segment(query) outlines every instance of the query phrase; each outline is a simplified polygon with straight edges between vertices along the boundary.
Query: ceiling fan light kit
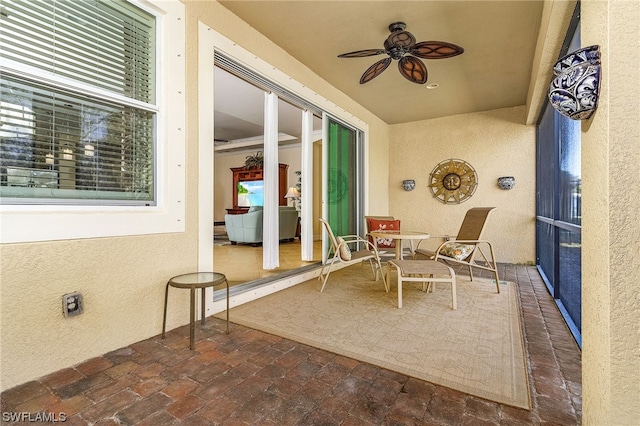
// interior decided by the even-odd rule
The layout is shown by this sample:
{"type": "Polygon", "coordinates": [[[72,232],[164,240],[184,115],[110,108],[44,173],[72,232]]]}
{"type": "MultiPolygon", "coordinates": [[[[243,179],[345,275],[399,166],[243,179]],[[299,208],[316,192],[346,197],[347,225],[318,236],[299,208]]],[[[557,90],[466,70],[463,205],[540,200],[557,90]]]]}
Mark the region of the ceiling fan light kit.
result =
{"type": "Polygon", "coordinates": [[[462,54],[465,49],[452,43],[437,41],[425,41],[416,43],[415,37],[409,32],[405,30],[406,26],[405,22],[394,22],[388,26],[391,33],[383,43],[384,49],[367,49],[350,52],[338,55],[339,58],[355,58],[373,56],[387,53],[388,57],[377,61],[364,72],[360,79],[360,84],[367,83],[379,75],[391,64],[392,60],[398,60],[398,68],[401,75],[411,82],[424,85],[428,79],[427,66],[418,58],[427,59],[441,59],[448,58],[462,54]]]}

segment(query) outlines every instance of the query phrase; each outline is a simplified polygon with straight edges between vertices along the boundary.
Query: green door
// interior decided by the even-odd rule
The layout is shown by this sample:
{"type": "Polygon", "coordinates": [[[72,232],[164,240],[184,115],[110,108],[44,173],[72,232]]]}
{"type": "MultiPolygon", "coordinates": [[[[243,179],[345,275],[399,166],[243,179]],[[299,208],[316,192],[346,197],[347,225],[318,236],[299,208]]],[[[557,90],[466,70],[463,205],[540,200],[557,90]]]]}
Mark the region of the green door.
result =
{"type": "Polygon", "coordinates": [[[326,158],[325,215],[335,235],[350,235],[359,234],[360,214],[363,194],[360,167],[360,132],[356,129],[347,126],[330,117],[326,117],[327,121],[326,148],[326,158]]]}

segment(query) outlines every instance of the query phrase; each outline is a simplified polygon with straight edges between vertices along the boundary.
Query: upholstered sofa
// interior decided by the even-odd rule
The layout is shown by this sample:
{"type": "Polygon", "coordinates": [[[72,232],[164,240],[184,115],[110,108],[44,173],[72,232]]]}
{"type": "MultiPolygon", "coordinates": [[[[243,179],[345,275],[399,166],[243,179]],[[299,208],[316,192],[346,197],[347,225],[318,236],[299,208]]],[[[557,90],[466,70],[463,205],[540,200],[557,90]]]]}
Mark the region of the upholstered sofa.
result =
{"type": "MultiPolygon", "coordinates": [[[[263,214],[262,207],[251,207],[247,213],[236,215],[225,214],[225,226],[229,240],[232,244],[243,243],[247,243],[255,245],[262,243],[263,235],[263,214]]],[[[293,207],[279,206],[279,239],[292,241],[295,237],[298,218],[298,211],[293,207]]]]}

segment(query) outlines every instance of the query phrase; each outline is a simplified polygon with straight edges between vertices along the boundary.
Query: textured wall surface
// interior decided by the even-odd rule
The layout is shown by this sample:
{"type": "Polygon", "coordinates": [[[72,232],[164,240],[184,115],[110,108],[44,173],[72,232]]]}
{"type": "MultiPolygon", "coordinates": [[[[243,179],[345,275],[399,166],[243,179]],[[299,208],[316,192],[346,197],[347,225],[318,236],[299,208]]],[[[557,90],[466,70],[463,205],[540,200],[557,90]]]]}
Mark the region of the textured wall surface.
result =
{"type": "MultiPolygon", "coordinates": [[[[182,1],[186,6],[187,71],[186,186],[186,231],[182,233],[92,239],[51,241],[46,243],[8,244],[0,246],[0,339],[2,343],[0,355],[1,391],[161,333],[164,286],[171,276],[198,270],[199,238],[213,241],[210,233],[198,234],[198,175],[199,121],[198,97],[203,96],[198,87],[198,22],[202,21],[274,64],[288,74],[367,123],[371,134],[368,149],[369,158],[384,173],[371,175],[371,186],[376,188],[376,195],[369,202],[382,211],[388,204],[386,162],[388,142],[388,129],[386,124],[324,81],[216,2],[182,1]],[[62,295],[74,291],[82,292],[86,310],[79,317],[65,318],[62,313],[62,295]]],[[[169,329],[188,323],[188,291],[170,291],[169,329]]],[[[110,223],[95,223],[100,227],[108,227],[110,223]]],[[[208,217],[214,217],[212,206],[208,217]]],[[[183,143],[179,139],[170,143],[183,143]]]]}
{"type": "Polygon", "coordinates": [[[535,126],[523,125],[524,106],[478,113],[461,115],[396,125],[391,126],[390,159],[390,214],[402,220],[402,229],[427,231],[434,235],[455,235],[467,210],[472,207],[489,206],[497,207],[491,214],[485,230],[484,238],[493,242],[498,262],[527,263],[535,260],[535,126]],[[478,176],[477,190],[471,198],[460,204],[444,204],[433,197],[429,185],[429,174],[439,162],[452,158],[462,159],[475,168],[478,176]],[[512,190],[502,190],[496,185],[499,176],[515,176],[516,184],[512,190]],[[403,179],[415,179],[417,188],[409,192],[402,190],[403,179]]]}
{"type": "MultiPolygon", "coordinates": [[[[193,235],[179,234],[5,245],[1,249],[1,262],[2,278],[0,304],[2,315],[2,388],[5,389],[160,333],[161,332],[164,285],[171,276],[190,271],[196,267],[193,235]],[[62,311],[62,294],[80,291],[84,298],[84,313],[76,317],[64,318],[62,311]]],[[[188,293],[171,295],[172,308],[168,320],[169,327],[173,328],[188,321],[188,293]]]]}
{"type": "MultiPolygon", "coordinates": [[[[189,201],[184,217],[185,231],[175,231],[175,227],[157,228],[158,234],[78,239],[65,238],[44,242],[3,244],[0,248],[0,337],[1,343],[0,386],[3,390],[155,335],[161,333],[164,285],[171,276],[195,270],[197,266],[197,211],[193,208],[197,202],[198,172],[193,149],[186,148],[186,184],[180,193],[189,201]],[[62,312],[62,295],[77,291],[84,296],[84,314],[66,319],[62,312]]],[[[73,223],[79,223],[78,228],[94,228],[118,235],[121,214],[113,212],[113,222],[94,218],[109,215],[97,209],[72,208],[42,213],[43,208],[35,208],[41,217],[64,217],[57,229],[76,235],[73,223]]],[[[188,322],[188,295],[174,294],[171,299],[175,301],[168,320],[169,329],[188,322]]],[[[159,123],[158,131],[167,136],[166,143],[179,152],[187,145],[183,133],[168,128],[170,119],[159,123]]],[[[185,15],[181,3],[165,4],[161,8],[176,22],[185,15]]],[[[177,115],[184,115],[184,105],[178,101],[167,107],[177,115]]],[[[131,217],[146,219],[150,217],[147,210],[130,213],[124,208],[131,217]]],[[[164,187],[158,191],[166,197],[157,210],[170,210],[164,187]]],[[[178,40],[176,50],[182,53],[181,34],[171,33],[172,40],[178,40]]],[[[170,84],[159,89],[165,97],[170,84]]],[[[33,217],[32,212],[22,213],[25,220],[33,217]]],[[[183,75],[174,75],[174,79],[185,80],[183,75]]],[[[164,38],[163,47],[172,44],[164,38]]],[[[180,67],[179,59],[173,65],[180,67]]],[[[164,173],[157,182],[163,182],[164,173]]]]}
{"type": "Polygon", "coordinates": [[[589,425],[636,425],[640,418],[640,298],[637,285],[640,262],[637,254],[640,237],[638,214],[640,210],[639,170],[640,158],[640,107],[638,85],[640,78],[640,9],[636,1],[587,1],[582,3],[581,30],[583,46],[600,44],[602,59],[601,92],[597,110],[591,119],[582,125],[583,197],[583,306],[583,422],[589,425]]]}
{"type": "Polygon", "coordinates": [[[610,129],[611,135],[610,158],[610,168],[613,172],[610,184],[611,227],[614,231],[611,240],[611,287],[612,301],[611,305],[612,323],[612,375],[615,379],[612,388],[612,423],[621,424],[634,421],[640,422],[640,297],[636,287],[640,269],[640,259],[637,255],[640,238],[640,222],[637,217],[640,210],[640,190],[638,186],[640,179],[640,105],[638,85],[640,78],[640,6],[637,2],[618,2],[610,9],[611,63],[610,129]],[[633,250],[626,249],[634,246],[633,250]]]}

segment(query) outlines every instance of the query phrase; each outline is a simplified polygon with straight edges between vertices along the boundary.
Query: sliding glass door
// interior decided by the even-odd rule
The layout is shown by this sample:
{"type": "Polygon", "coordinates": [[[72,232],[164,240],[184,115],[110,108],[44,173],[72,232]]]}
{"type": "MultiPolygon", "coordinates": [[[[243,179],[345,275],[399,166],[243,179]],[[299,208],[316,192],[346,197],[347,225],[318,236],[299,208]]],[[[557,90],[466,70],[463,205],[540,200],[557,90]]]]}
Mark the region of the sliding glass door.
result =
{"type": "Polygon", "coordinates": [[[323,118],[325,133],[325,141],[323,150],[325,178],[324,183],[324,216],[328,221],[335,235],[350,235],[359,234],[361,230],[361,215],[363,202],[362,157],[362,132],[325,114],[323,118]]]}
{"type": "MultiPolygon", "coordinates": [[[[536,231],[537,253],[537,266],[551,294],[554,298],[577,342],[581,347],[581,152],[581,123],[563,116],[555,111],[548,102],[537,126],[537,191],[536,195],[537,215],[536,231]]],[[[580,47],[578,5],[561,57],[567,51],[574,51],[580,47]]]]}

